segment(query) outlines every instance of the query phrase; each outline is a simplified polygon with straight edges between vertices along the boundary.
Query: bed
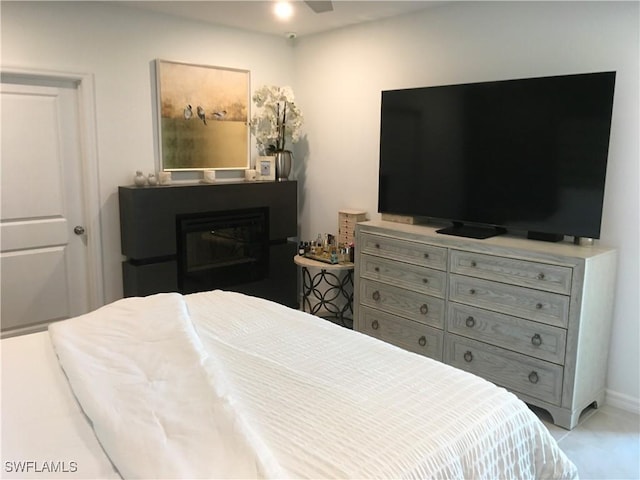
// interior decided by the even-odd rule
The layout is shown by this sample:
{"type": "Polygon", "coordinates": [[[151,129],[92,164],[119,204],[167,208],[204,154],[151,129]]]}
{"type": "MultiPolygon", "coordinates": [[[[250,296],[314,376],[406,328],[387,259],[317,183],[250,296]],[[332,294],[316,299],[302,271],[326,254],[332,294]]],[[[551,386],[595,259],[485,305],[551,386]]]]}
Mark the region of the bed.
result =
{"type": "Polygon", "coordinates": [[[86,315],[51,324],[48,331],[2,340],[2,466],[4,478],[465,478],[577,478],[577,471],[536,416],[514,395],[478,377],[268,300],[218,290],[182,296],[174,293],[122,299],[86,315]]]}

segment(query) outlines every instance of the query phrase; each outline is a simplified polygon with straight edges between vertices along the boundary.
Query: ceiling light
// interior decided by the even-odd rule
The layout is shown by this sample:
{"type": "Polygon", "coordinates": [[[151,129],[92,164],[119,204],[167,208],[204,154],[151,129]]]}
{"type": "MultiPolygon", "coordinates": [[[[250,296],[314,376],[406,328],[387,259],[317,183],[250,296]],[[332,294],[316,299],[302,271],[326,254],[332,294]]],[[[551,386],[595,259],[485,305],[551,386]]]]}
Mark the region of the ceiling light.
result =
{"type": "Polygon", "coordinates": [[[288,19],[292,16],[293,12],[293,7],[289,2],[285,1],[280,1],[275,4],[274,10],[275,14],[279,18],[284,20],[288,19]]]}

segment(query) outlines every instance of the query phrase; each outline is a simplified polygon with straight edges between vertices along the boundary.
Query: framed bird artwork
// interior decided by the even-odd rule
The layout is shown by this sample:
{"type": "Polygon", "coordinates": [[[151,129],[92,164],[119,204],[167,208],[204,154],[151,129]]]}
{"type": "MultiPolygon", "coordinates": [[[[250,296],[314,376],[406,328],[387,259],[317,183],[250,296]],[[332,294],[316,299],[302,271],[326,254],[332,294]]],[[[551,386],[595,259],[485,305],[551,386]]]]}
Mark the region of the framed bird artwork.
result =
{"type": "Polygon", "coordinates": [[[250,156],[249,108],[250,104],[250,71],[223,67],[190,64],[157,59],[155,63],[155,74],[157,98],[157,123],[161,169],[165,171],[222,169],[235,170],[249,168],[250,156]]]}

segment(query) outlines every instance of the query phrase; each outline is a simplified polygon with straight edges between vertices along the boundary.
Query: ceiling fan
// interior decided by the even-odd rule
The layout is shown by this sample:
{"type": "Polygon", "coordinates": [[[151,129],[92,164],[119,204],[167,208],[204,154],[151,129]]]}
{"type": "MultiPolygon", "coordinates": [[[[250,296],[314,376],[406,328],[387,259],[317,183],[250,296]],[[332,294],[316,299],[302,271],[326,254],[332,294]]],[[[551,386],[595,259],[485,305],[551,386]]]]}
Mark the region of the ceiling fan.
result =
{"type": "Polygon", "coordinates": [[[332,1],[322,0],[305,0],[304,4],[305,3],[316,13],[322,13],[330,11],[333,11],[332,1]]]}

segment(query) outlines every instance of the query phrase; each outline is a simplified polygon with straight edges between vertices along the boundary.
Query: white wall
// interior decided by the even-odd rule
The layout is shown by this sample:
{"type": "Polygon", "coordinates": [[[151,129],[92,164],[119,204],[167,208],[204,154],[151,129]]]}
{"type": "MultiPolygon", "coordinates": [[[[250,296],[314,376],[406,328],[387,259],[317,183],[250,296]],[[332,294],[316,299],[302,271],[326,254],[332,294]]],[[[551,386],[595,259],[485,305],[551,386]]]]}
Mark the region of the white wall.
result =
{"type": "Polygon", "coordinates": [[[132,184],[135,171],[139,169],[146,173],[155,171],[157,154],[154,113],[155,95],[152,81],[153,61],[158,58],[189,63],[228,67],[250,70],[252,87],[267,83],[291,85],[293,78],[293,51],[287,39],[202,24],[120,6],[115,2],[2,2],[1,47],[2,66],[94,74],[95,81],[100,194],[103,233],[105,300],[109,302],[122,297],[122,283],[117,186],[132,184]]]}
{"type": "Polygon", "coordinates": [[[640,395],[639,320],[639,161],[639,133],[638,2],[485,2],[451,3],[410,15],[297,39],[294,48],[287,40],[136,11],[113,3],[75,2],[2,2],[1,61],[4,66],[95,74],[95,80],[105,292],[107,302],[122,296],[117,186],[131,183],[134,170],[154,171],[156,154],[153,111],[154,97],[151,81],[151,63],[155,58],[251,70],[252,89],[265,83],[292,84],[306,119],[307,138],[296,146],[294,175],[300,183],[301,238],[312,239],[320,232],[335,232],[339,208],[363,208],[376,217],[380,93],[382,89],[606,70],[618,72],[601,244],[618,247],[620,258],[608,384],[613,400],[637,407],[640,395]]]}
{"type": "Polygon", "coordinates": [[[640,395],[639,320],[640,265],[639,242],[639,96],[639,4],[634,2],[470,2],[446,4],[418,13],[299,39],[295,49],[296,93],[306,115],[307,144],[297,150],[298,156],[305,155],[305,164],[297,166],[303,186],[301,233],[303,239],[314,239],[318,232],[335,232],[339,208],[361,208],[367,210],[372,218],[377,218],[377,171],[378,167],[380,91],[386,89],[575,73],[616,70],[617,77],[601,244],[615,247],[620,251],[608,380],[609,400],[637,408],[640,395]]]}

